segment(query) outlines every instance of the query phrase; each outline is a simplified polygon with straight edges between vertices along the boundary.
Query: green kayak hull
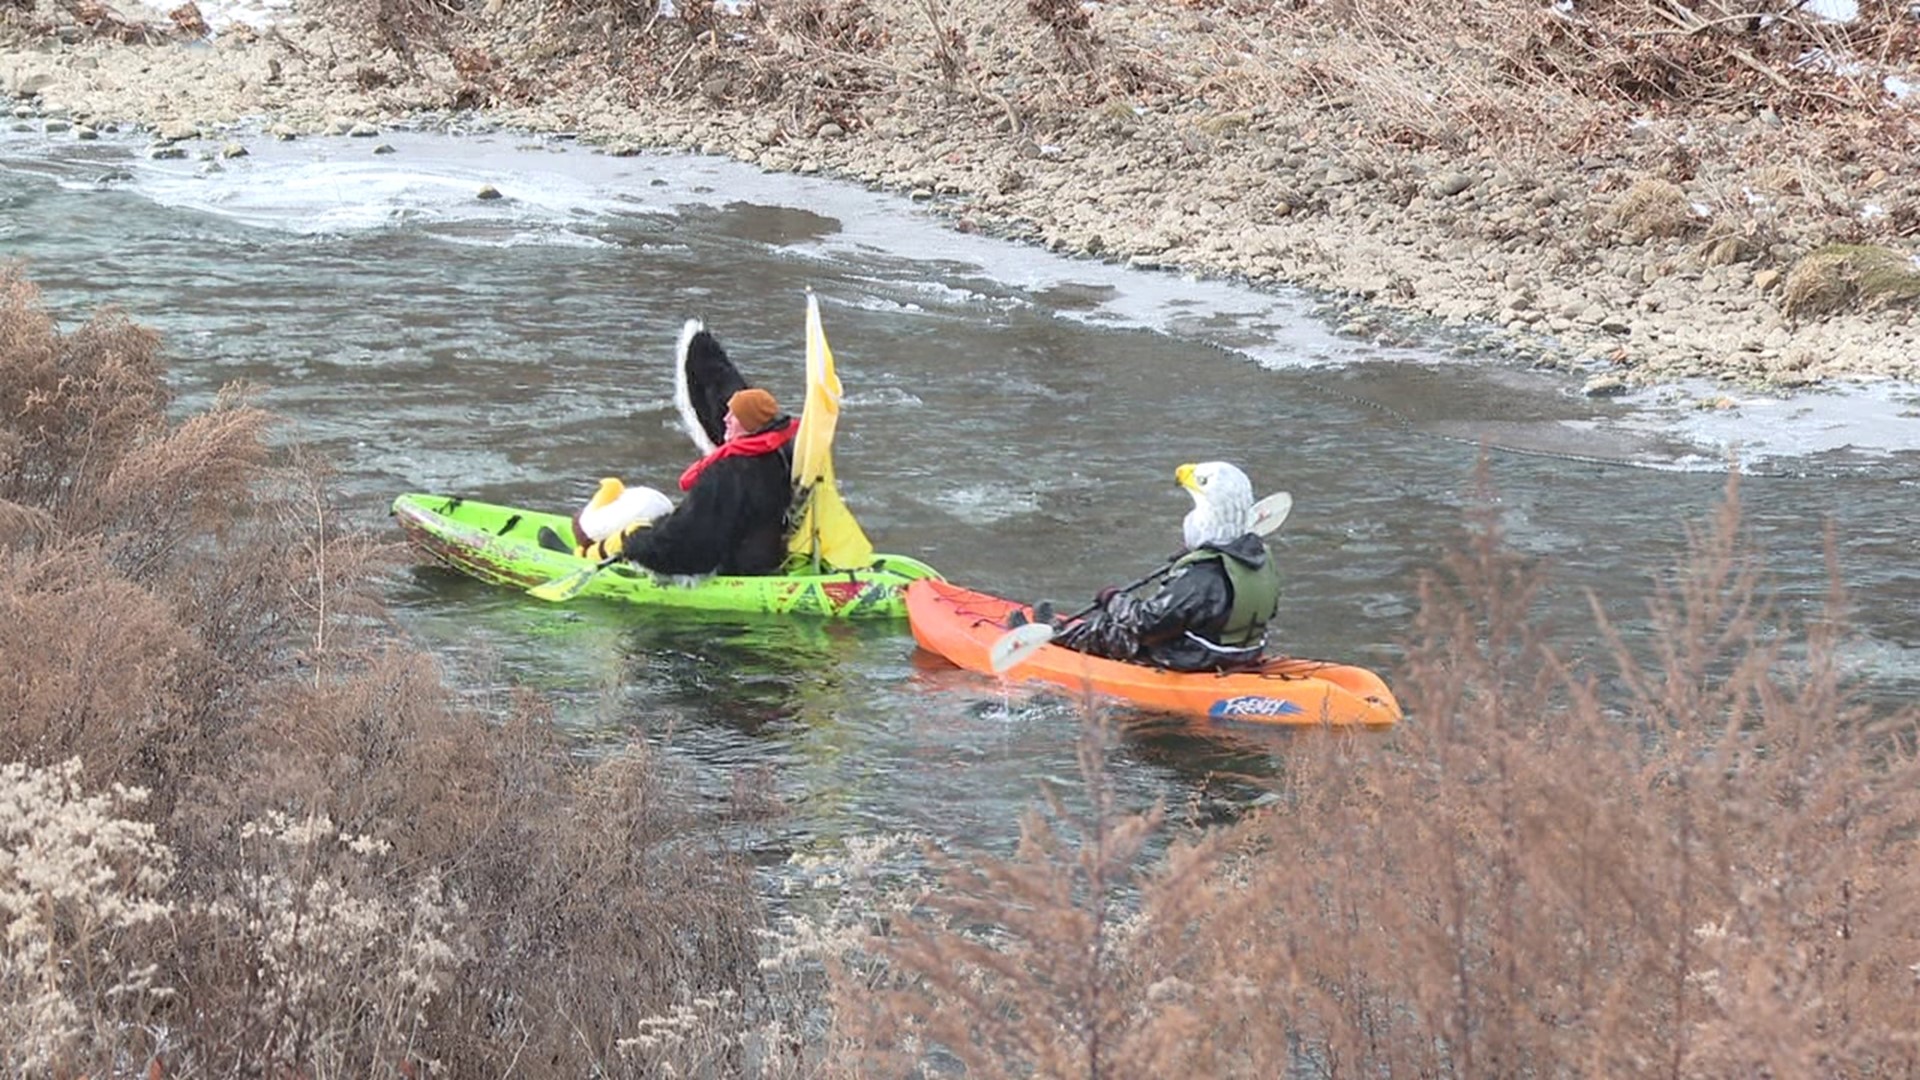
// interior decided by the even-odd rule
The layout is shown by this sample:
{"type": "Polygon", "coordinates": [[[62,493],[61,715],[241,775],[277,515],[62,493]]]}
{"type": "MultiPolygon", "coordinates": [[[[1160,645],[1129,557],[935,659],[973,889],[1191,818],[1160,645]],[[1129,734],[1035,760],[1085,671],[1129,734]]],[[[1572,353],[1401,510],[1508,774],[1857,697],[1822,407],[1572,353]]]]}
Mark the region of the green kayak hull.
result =
{"type": "MultiPolygon", "coordinates": [[[[689,584],[660,579],[623,562],[596,573],[578,595],[644,605],[715,611],[812,615],[833,618],[906,618],[904,590],[911,581],[942,577],[927,564],[907,556],[881,554],[866,568],[822,574],[806,573],[771,576],[710,576],[689,584]]],[[[560,537],[571,537],[571,520],[563,515],[499,505],[448,495],[409,493],[396,498],[391,513],[412,544],[455,569],[485,581],[526,590],[594,565],[593,561],[543,547],[537,542],[541,526],[553,529],[560,537]]]]}

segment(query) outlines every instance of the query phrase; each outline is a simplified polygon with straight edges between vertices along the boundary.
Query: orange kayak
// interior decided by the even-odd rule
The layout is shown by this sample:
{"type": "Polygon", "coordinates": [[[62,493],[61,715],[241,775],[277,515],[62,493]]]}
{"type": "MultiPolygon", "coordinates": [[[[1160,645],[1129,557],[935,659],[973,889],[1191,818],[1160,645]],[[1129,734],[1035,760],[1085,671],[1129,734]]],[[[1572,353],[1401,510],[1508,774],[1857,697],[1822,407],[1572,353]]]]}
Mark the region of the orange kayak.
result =
{"type": "MultiPolygon", "coordinates": [[[[1144,709],[1263,724],[1390,726],[1403,716],[1397,700],[1379,676],[1363,668],[1318,660],[1275,657],[1259,668],[1227,674],[1171,672],[1139,664],[1094,657],[1048,643],[1001,676],[1017,682],[1046,682],[1080,695],[1088,693],[1119,699],[1144,709]]],[[[919,646],[964,669],[992,675],[988,650],[1007,631],[1005,616],[1019,604],[939,580],[923,579],[908,584],[904,598],[912,633],[919,646]]]]}

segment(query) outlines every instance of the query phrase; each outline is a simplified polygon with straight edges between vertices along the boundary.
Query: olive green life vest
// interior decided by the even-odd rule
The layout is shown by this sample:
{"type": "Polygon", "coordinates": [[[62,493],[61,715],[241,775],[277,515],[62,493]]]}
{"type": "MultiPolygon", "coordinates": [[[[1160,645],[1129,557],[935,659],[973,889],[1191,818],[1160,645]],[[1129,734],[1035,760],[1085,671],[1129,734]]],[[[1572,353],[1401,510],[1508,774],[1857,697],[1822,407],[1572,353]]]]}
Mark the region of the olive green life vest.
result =
{"type": "Polygon", "coordinates": [[[1202,548],[1176,561],[1175,568],[1217,559],[1224,565],[1233,593],[1230,612],[1217,644],[1231,649],[1256,647],[1262,644],[1267,623],[1277,612],[1280,584],[1279,575],[1270,556],[1256,568],[1214,549],[1202,548]]]}

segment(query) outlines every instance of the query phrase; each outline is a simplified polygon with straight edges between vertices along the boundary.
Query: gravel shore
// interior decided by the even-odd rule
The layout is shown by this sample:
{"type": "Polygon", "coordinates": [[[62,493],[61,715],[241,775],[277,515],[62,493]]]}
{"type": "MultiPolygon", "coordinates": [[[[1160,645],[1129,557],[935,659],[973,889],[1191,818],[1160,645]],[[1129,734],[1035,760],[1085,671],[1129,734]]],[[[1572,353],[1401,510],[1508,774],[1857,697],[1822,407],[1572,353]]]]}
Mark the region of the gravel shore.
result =
{"type": "MultiPolygon", "coordinates": [[[[1209,93],[1221,70],[1288,61],[1246,51],[1224,62],[1217,24],[1180,6],[1119,3],[1097,8],[1101,47],[1115,57],[1151,48],[1165,91],[1093,107],[1035,107],[1045,96],[1026,86],[1017,107],[997,90],[897,78],[844,123],[820,112],[815,87],[789,73],[772,94],[739,92],[753,65],[713,61],[716,37],[693,38],[687,53],[706,72],[694,93],[640,95],[607,81],[546,79],[539,94],[503,94],[500,73],[548,39],[493,2],[463,50],[373,50],[334,20],[284,12],[255,26],[230,21],[208,38],[121,43],[49,7],[35,28],[0,31],[0,86],[13,98],[13,122],[80,139],[106,125],[150,128],[154,154],[237,154],[249,138],[347,137],[457,116],[537,131],[570,132],[610,153],[671,146],[740,158],[770,170],[838,175],[930,202],[955,225],[1130,264],[1328,290],[1350,304],[1343,333],[1389,334],[1394,314],[1494,328],[1511,349],[1537,363],[1574,369],[1591,392],[1700,375],[1776,390],[1835,380],[1920,378],[1920,260],[1913,237],[1890,229],[1856,240],[1846,226],[1920,210],[1920,176],[1876,167],[1872,154],[1780,156],[1779,118],[1767,114],[1639,123],[1619,147],[1591,155],[1401,147],[1348,137],[1348,102],[1209,93]]],[[[903,30],[860,62],[901,74],[928,49],[903,30]]],[[[984,0],[966,24],[977,56],[992,48],[993,4],[984,0]]],[[[867,7],[908,27],[922,7],[907,0],[878,0],[867,7]]],[[[156,11],[116,9],[123,22],[172,25],[156,11]]]]}

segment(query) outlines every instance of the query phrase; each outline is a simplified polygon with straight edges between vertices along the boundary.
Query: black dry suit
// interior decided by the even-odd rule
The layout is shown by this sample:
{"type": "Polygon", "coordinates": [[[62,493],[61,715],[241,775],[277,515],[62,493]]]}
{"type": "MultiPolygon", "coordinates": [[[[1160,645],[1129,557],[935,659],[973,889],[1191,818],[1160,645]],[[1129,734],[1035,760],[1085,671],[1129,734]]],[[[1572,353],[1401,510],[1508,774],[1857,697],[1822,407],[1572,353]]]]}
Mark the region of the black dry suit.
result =
{"type": "Polygon", "coordinates": [[[1069,648],[1107,658],[1141,662],[1176,671],[1211,671],[1245,667],[1260,660],[1266,625],[1278,609],[1279,575],[1261,539],[1251,531],[1225,544],[1206,544],[1179,559],[1172,573],[1152,596],[1140,599],[1124,592],[1111,597],[1104,609],[1062,631],[1056,641],[1069,648]]]}

